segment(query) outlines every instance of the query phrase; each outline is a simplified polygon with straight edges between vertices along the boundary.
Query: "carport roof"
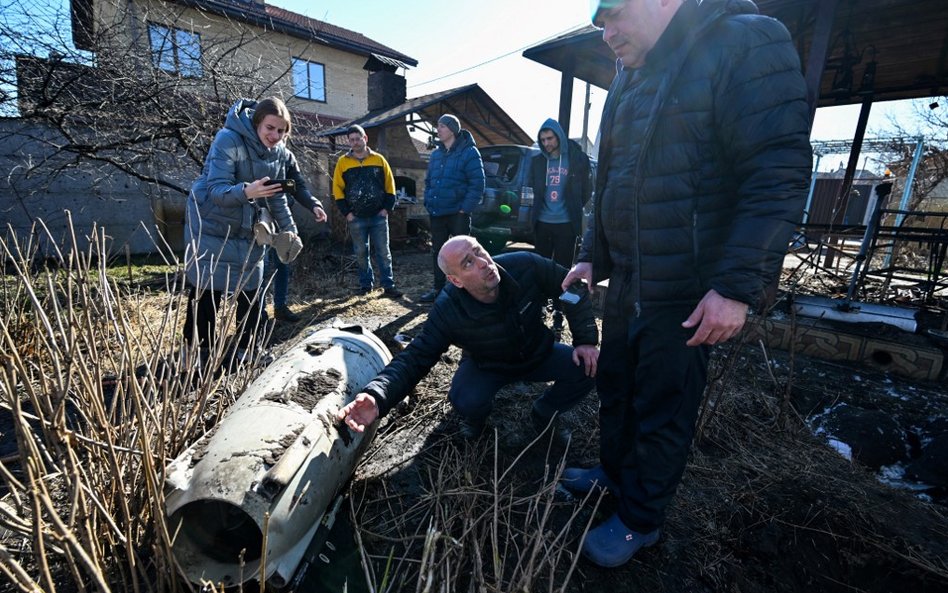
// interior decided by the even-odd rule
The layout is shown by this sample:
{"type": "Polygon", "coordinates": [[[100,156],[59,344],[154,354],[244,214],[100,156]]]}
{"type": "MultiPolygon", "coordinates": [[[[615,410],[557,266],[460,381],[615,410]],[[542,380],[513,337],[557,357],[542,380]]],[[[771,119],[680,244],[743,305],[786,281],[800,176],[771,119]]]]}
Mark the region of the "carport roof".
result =
{"type": "MultiPolygon", "coordinates": [[[[935,96],[948,93],[948,9],[944,0],[757,0],[760,13],[779,19],[789,28],[806,69],[811,54],[821,52],[820,43],[826,44],[826,65],[819,82],[819,107],[861,102],[860,85],[867,64],[875,58],[878,63],[875,79],[874,100],[879,101],[935,96]],[[844,70],[844,61],[850,61],[853,83],[851,93],[841,93],[834,89],[834,81],[844,70]],[[832,17],[830,30],[819,32],[821,11],[832,17]]],[[[563,72],[572,72],[575,77],[607,89],[615,73],[615,57],[601,38],[601,32],[589,25],[523,51],[523,56],[563,72]]]]}
{"type": "Polygon", "coordinates": [[[479,146],[502,144],[532,144],[533,140],[477,83],[434,93],[411,99],[391,108],[377,110],[338,126],[320,131],[318,135],[324,137],[344,134],[350,125],[357,124],[366,129],[396,125],[408,125],[422,122],[432,124],[444,113],[451,113],[458,117],[464,129],[470,131],[479,146]]]}

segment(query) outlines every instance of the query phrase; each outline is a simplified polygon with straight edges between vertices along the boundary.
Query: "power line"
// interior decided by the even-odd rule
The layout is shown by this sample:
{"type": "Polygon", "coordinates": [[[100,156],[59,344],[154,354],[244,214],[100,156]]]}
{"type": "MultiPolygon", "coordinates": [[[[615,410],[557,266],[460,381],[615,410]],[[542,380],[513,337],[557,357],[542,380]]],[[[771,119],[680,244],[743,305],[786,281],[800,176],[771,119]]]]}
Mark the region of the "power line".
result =
{"type": "Polygon", "coordinates": [[[582,22],[560,32],[546,37],[539,41],[533,42],[519,48],[477,64],[419,83],[408,85],[408,88],[412,88],[425,85],[453,76],[472,70],[507,57],[514,54],[522,52],[526,49],[558,37],[564,34],[574,30],[583,25],[582,22]]]}

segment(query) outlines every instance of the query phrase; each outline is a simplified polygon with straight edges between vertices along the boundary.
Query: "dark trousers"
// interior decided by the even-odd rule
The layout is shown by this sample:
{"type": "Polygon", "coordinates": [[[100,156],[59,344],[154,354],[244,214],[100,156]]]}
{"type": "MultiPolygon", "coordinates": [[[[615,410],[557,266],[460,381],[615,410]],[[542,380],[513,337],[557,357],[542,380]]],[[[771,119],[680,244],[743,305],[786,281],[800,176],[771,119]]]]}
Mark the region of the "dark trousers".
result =
{"type": "Polygon", "coordinates": [[[601,461],[607,473],[619,486],[621,493],[618,510],[622,522],[635,531],[649,532],[663,525],[667,505],[673,496],[683,474],[694,433],[696,419],[707,378],[708,346],[689,347],[684,344],[695,331],[680,326],[691,312],[692,308],[674,307],[651,312],[635,319],[607,313],[603,321],[603,336],[596,381],[600,404],[601,461]]]}
{"type": "MultiPolygon", "coordinates": [[[[212,346],[216,328],[217,314],[223,295],[222,291],[200,290],[191,285],[189,292],[184,329],[184,341],[190,345],[195,337],[199,348],[206,349],[212,346]]],[[[237,331],[238,339],[237,348],[247,350],[263,320],[261,304],[257,298],[257,291],[239,291],[236,296],[237,300],[236,307],[237,331]]]]}
{"type": "Polygon", "coordinates": [[[551,259],[568,270],[572,266],[577,237],[574,233],[570,223],[555,224],[538,222],[535,229],[534,252],[542,256],[551,259]]]}
{"type": "Polygon", "coordinates": [[[536,382],[555,382],[533,404],[538,414],[545,418],[569,410],[585,397],[593,388],[594,380],[586,376],[583,366],[574,364],[572,360],[573,348],[561,343],[554,343],[551,355],[536,368],[527,373],[517,375],[481,370],[468,356],[462,359],[454,376],[448,396],[449,400],[460,415],[475,423],[483,422],[491,412],[494,396],[504,386],[517,381],[536,382]]]}
{"type": "Polygon", "coordinates": [[[444,287],[446,280],[445,275],[438,266],[437,261],[438,254],[441,248],[450,237],[460,235],[471,235],[471,215],[467,213],[463,214],[458,213],[444,216],[430,216],[430,227],[432,247],[434,278],[434,289],[439,290],[444,287]]]}
{"type": "MultiPolygon", "coordinates": [[[[557,224],[538,222],[535,229],[534,252],[544,257],[551,259],[568,270],[572,267],[577,238],[574,234],[570,223],[557,224]]],[[[559,300],[554,298],[552,301],[554,329],[558,331],[563,328],[563,317],[559,300]]]]}

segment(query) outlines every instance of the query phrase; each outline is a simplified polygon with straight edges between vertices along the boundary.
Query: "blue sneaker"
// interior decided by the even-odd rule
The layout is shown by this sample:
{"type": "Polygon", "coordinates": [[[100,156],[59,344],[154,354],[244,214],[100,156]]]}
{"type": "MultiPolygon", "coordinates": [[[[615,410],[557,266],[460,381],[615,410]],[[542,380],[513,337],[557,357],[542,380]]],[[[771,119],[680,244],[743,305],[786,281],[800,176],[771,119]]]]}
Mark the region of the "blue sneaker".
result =
{"type": "Polygon", "coordinates": [[[597,527],[588,532],[581,551],[584,556],[593,563],[601,567],[611,568],[620,566],[628,562],[642,548],[652,546],[660,539],[660,528],[647,533],[641,533],[630,530],[621,520],[617,513],[597,527]]]}
{"type": "Polygon", "coordinates": [[[601,464],[590,468],[566,468],[561,475],[560,481],[563,486],[572,492],[579,494],[586,494],[594,490],[604,490],[609,493],[617,494],[619,489],[616,483],[612,481],[606,473],[601,464]]]}

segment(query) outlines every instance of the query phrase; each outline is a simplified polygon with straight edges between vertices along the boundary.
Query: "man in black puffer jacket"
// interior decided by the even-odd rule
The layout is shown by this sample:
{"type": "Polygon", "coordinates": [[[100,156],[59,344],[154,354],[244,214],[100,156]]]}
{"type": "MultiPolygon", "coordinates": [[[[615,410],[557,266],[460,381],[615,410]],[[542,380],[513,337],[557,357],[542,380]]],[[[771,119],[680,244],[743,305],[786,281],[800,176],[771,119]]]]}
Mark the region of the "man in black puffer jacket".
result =
{"type": "Polygon", "coordinates": [[[544,306],[548,298],[561,294],[559,289],[567,270],[550,260],[525,251],[499,255],[496,262],[473,237],[461,235],[447,241],[439,252],[438,263],[449,282],[434,303],[421,333],[370,382],[356,398],[339,412],[339,418],[354,430],[361,431],[403,399],[440,359],[452,344],[461,347],[463,354],[448,394],[449,399],[461,417],[461,432],[465,438],[474,438],[480,434],[491,410],[494,396],[501,387],[515,381],[554,382],[533,404],[530,418],[537,432],[543,431],[557,415],[570,409],[591,391],[598,358],[598,333],[588,293],[583,292],[578,303],[563,305],[575,347],[553,341],[553,333],[544,323],[544,306]]]}
{"type": "Polygon", "coordinates": [[[627,562],[639,549],[657,542],[668,504],[683,474],[705,383],[710,347],[736,335],[744,325],[748,308],[759,305],[767,287],[777,279],[792,231],[800,218],[810,176],[809,113],[799,59],[786,29],[777,20],[761,16],[750,0],[600,0],[592,17],[622,66],[611,87],[602,118],[595,215],[574,268],[563,283],[609,279],[603,319],[603,346],[597,388],[600,399],[601,465],[586,470],[571,468],[564,472],[564,485],[578,492],[603,487],[618,496],[618,513],[588,533],[581,552],[598,565],[617,566],[627,562]]]}

